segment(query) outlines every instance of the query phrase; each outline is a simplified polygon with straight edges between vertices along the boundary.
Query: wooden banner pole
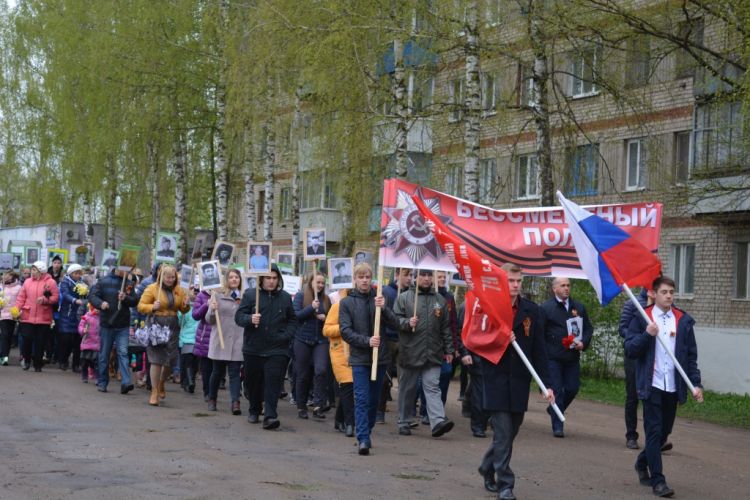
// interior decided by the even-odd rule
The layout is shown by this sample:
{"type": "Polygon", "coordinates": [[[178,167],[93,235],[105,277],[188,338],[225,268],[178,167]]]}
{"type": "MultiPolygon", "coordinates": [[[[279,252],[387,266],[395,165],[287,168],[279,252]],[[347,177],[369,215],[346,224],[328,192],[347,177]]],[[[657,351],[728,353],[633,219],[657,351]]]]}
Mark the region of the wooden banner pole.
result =
{"type": "MultiPolygon", "coordinates": [[[[375,381],[377,377],[379,347],[373,347],[373,356],[371,372],[371,381],[375,381]]],[[[375,319],[373,337],[380,337],[381,318],[382,308],[377,307],[375,311],[375,319]]],[[[378,279],[377,288],[377,297],[382,296],[382,292],[384,275],[384,266],[380,265],[378,269],[377,281],[378,279]]]]}

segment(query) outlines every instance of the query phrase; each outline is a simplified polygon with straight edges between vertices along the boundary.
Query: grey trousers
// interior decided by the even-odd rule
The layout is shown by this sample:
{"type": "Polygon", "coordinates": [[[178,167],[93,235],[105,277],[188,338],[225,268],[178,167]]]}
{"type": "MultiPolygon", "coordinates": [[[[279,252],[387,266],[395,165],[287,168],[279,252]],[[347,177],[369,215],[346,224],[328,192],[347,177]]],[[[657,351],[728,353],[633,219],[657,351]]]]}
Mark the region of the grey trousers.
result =
{"type": "Polygon", "coordinates": [[[422,377],[422,386],[425,393],[427,412],[432,429],[439,423],[446,420],[444,407],[439,386],[439,381],[441,366],[429,366],[413,368],[398,367],[398,393],[399,413],[398,426],[408,426],[412,419],[412,411],[414,407],[418,377],[422,377]]]}
{"type": "Polygon", "coordinates": [[[519,430],[524,418],[524,413],[496,412],[491,414],[491,419],[493,430],[493,441],[483,458],[480,467],[484,471],[495,470],[498,491],[514,488],[515,476],[509,465],[512,453],[513,442],[519,430]]]}

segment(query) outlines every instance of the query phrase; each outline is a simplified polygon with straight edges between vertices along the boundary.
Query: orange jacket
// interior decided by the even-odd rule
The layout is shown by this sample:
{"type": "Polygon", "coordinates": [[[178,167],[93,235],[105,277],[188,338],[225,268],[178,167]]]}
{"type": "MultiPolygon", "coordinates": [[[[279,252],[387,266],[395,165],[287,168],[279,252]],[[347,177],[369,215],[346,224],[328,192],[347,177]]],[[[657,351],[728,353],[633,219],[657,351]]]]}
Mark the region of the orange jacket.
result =
{"type": "Polygon", "coordinates": [[[172,308],[168,308],[168,299],[165,290],[157,290],[159,285],[157,282],[148,286],[141,297],[137,307],[138,312],[142,314],[152,314],[155,316],[176,316],[178,311],[186,314],[190,309],[190,305],[188,300],[186,291],[178,285],[173,288],[174,304],[172,308]],[[160,308],[156,311],[153,310],[153,304],[156,300],[157,292],[158,298],[161,303],[160,308]]]}
{"type": "Polygon", "coordinates": [[[323,329],[323,335],[329,338],[329,348],[330,358],[336,380],[340,383],[353,383],[352,370],[349,364],[349,346],[341,337],[339,323],[339,309],[340,301],[332,305],[325,322],[323,329]]]}

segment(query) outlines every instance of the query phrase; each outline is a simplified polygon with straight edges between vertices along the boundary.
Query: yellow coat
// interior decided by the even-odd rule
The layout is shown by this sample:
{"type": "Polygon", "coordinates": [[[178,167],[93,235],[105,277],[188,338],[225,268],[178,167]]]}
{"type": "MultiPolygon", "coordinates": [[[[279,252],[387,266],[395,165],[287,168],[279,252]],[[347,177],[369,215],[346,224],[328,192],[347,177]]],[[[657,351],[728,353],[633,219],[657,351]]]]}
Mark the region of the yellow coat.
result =
{"type": "Polygon", "coordinates": [[[137,307],[138,312],[142,314],[152,314],[155,316],[176,316],[178,311],[186,314],[190,309],[190,305],[187,299],[187,294],[185,290],[177,284],[173,290],[174,298],[174,306],[171,308],[167,308],[168,300],[165,290],[158,290],[158,282],[152,284],[147,287],[142,295],[137,307]],[[153,310],[153,304],[156,300],[157,292],[162,306],[155,312],[153,310]]]}
{"type": "Polygon", "coordinates": [[[323,329],[323,335],[329,338],[329,348],[330,358],[336,380],[340,384],[353,382],[352,370],[349,364],[349,345],[341,338],[339,323],[339,302],[332,305],[325,322],[323,329]]]}

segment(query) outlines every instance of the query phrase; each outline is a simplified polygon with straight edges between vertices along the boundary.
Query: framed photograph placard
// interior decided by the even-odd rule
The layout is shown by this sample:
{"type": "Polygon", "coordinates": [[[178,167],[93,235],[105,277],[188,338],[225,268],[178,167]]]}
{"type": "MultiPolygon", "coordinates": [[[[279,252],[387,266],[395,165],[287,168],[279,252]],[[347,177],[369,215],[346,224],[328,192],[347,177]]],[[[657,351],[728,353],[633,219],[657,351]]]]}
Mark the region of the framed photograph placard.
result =
{"type": "Polygon", "coordinates": [[[232,257],[235,251],[235,245],[231,243],[224,241],[217,241],[214,246],[211,258],[211,260],[218,260],[221,265],[226,267],[230,265],[232,257]]]}
{"type": "Polygon", "coordinates": [[[167,232],[157,232],[156,245],[155,262],[175,263],[177,259],[178,241],[179,236],[177,233],[167,232]]]}
{"type": "Polygon", "coordinates": [[[282,275],[294,275],[295,253],[291,252],[277,252],[276,257],[276,263],[282,275]]]}
{"type": "Polygon", "coordinates": [[[52,260],[58,257],[61,259],[63,265],[68,264],[68,250],[66,249],[55,248],[51,248],[47,250],[47,265],[50,266],[52,265],[52,260]]]}
{"type": "Polygon", "coordinates": [[[353,288],[353,274],[352,272],[354,264],[352,258],[332,258],[328,260],[328,272],[332,289],[344,289],[353,288]]]}
{"type": "Polygon", "coordinates": [[[2,252],[0,255],[0,271],[9,270],[14,269],[14,254],[9,252],[2,252]]]}
{"type": "Polygon", "coordinates": [[[40,260],[41,251],[41,247],[24,247],[24,263],[29,266],[35,262],[40,260]]]}
{"type": "Polygon", "coordinates": [[[107,267],[113,267],[117,266],[119,259],[120,252],[117,250],[108,248],[104,248],[102,256],[102,261],[101,265],[107,267]]]}
{"type": "Polygon", "coordinates": [[[198,264],[198,273],[200,277],[201,290],[210,290],[220,288],[223,286],[220,266],[220,262],[217,260],[212,260],[210,261],[202,262],[198,264]]]}
{"type": "Polygon", "coordinates": [[[250,241],[247,245],[247,249],[248,261],[245,267],[248,274],[263,275],[269,274],[271,271],[271,260],[272,244],[268,242],[256,242],[250,241]]]}
{"type": "Polygon", "coordinates": [[[305,246],[304,260],[308,261],[315,260],[321,260],[326,259],[326,232],[325,228],[308,228],[303,231],[305,246]]]}
{"type": "Polygon", "coordinates": [[[138,267],[138,261],[141,251],[141,247],[134,245],[122,245],[120,248],[119,256],[117,264],[117,270],[120,271],[130,272],[133,268],[138,267]]]}

